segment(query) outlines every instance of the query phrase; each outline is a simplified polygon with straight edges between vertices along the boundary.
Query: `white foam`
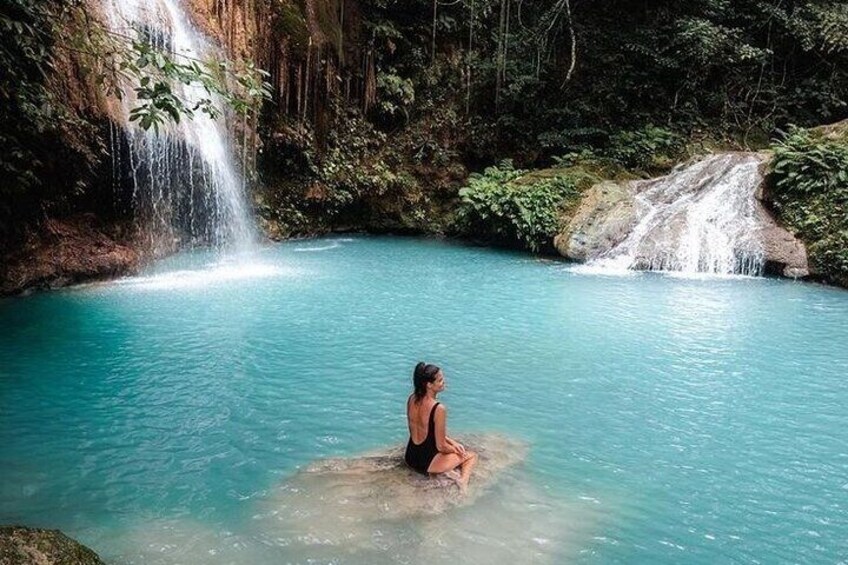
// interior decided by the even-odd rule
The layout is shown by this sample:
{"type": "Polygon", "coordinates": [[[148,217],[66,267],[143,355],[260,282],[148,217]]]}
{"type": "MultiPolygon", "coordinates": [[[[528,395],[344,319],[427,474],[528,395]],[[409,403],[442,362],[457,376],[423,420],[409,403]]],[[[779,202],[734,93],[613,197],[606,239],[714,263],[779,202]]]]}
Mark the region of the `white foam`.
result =
{"type": "Polygon", "coordinates": [[[252,279],[260,279],[299,275],[300,271],[296,269],[260,263],[216,263],[197,270],[177,270],[154,275],[134,277],[118,280],[116,284],[144,290],[165,290],[192,289],[213,286],[234,281],[240,281],[252,279]]]}
{"type": "Polygon", "coordinates": [[[341,247],[341,245],[337,242],[333,242],[332,244],[324,246],[306,247],[295,248],[294,251],[297,252],[314,252],[325,251],[341,247]]]}
{"type": "Polygon", "coordinates": [[[590,258],[589,265],[593,270],[588,274],[615,274],[626,269],[633,269],[691,274],[730,275],[735,273],[760,275],[764,265],[764,252],[759,236],[761,221],[756,192],[762,181],[760,156],[728,153],[714,155],[658,179],[631,182],[628,186],[633,193],[637,221],[625,239],[599,256],[590,258]]]}
{"type": "Polygon", "coordinates": [[[632,270],[625,267],[618,267],[608,263],[599,262],[573,265],[566,267],[566,271],[571,273],[583,275],[619,277],[632,277],[640,275],[641,271],[632,270]]]}
{"type": "Polygon", "coordinates": [[[694,280],[702,280],[706,281],[713,280],[734,280],[755,279],[762,278],[754,275],[723,273],[693,272],[669,271],[656,271],[658,273],[672,278],[694,280]]]}

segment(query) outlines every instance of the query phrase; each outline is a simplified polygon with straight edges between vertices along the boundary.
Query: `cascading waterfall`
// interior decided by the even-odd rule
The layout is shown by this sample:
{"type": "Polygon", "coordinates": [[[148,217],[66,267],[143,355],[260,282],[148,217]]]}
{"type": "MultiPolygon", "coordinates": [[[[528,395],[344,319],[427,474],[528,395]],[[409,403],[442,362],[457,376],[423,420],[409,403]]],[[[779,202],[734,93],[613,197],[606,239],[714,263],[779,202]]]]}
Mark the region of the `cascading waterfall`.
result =
{"type": "Polygon", "coordinates": [[[762,158],[754,154],[729,154],[714,155],[687,167],[677,170],[662,178],[634,183],[636,223],[629,235],[620,243],[588,264],[594,268],[617,270],[630,269],[673,271],[693,273],[759,275],[764,271],[765,257],[758,235],[761,223],[755,192],[763,179],[759,171],[762,158]]]}
{"type": "MultiPolygon", "coordinates": [[[[153,253],[167,251],[176,246],[210,245],[215,248],[241,251],[250,247],[254,236],[241,173],[237,167],[227,140],[228,134],[225,124],[197,111],[193,118],[169,125],[158,134],[130,126],[125,133],[125,155],[115,168],[125,170],[124,178],[132,184],[133,207],[137,216],[149,226],[150,243],[153,253]]],[[[215,50],[191,24],[177,0],[103,0],[109,26],[114,33],[141,37],[158,48],[166,49],[178,56],[204,60],[215,50]]],[[[210,96],[200,84],[174,86],[188,107],[210,96]]],[[[124,118],[128,118],[132,97],[125,97],[123,104],[124,118]]],[[[113,155],[121,155],[121,145],[113,141],[113,155]]]]}

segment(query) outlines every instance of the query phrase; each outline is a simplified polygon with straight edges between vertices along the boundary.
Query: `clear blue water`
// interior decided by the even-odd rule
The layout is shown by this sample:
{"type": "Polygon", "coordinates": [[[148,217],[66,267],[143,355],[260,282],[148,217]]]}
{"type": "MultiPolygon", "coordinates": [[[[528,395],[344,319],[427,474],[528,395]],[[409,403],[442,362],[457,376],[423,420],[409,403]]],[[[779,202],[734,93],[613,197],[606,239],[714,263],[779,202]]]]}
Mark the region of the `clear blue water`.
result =
{"type": "Polygon", "coordinates": [[[648,274],[612,277],[574,273],[568,265],[517,254],[420,239],[359,237],[290,242],[262,250],[252,266],[202,267],[210,258],[200,253],[173,258],[140,277],[114,283],[0,301],[0,522],[59,528],[118,563],[417,562],[425,560],[558,562],[838,562],[848,557],[848,292],[814,285],[766,279],[684,279],[648,274]],[[280,488],[303,466],[326,456],[353,455],[406,441],[404,406],[415,361],[438,362],[446,372],[450,432],[496,432],[525,443],[528,455],[469,504],[434,516],[366,522],[357,536],[313,537],[308,515],[288,506],[283,517],[299,525],[297,532],[272,517],[280,488]]]}

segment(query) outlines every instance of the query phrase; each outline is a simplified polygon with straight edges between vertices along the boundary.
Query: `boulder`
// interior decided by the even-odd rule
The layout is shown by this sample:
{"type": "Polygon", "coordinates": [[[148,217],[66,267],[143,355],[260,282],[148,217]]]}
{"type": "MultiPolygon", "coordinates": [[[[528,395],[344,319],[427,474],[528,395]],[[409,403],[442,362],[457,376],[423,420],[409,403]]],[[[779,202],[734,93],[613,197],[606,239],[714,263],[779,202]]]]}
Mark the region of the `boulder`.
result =
{"type": "Polygon", "coordinates": [[[760,211],[764,216],[758,236],[762,245],[766,263],[765,267],[767,273],[774,274],[789,278],[803,278],[811,275],[807,257],[806,249],[803,243],[790,232],[778,225],[765,208],[760,211]]]}
{"type": "Polygon", "coordinates": [[[106,565],[95,552],[57,530],[50,530],[17,526],[0,526],[0,565],[106,565]]]}
{"type": "MultiPolygon", "coordinates": [[[[663,182],[662,178],[648,181],[602,182],[587,190],[574,214],[567,220],[566,226],[554,240],[555,246],[561,255],[574,261],[585,262],[599,258],[625,240],[638,223],[636,197],[651,187],[663,182]]],[[[754,192],[755,198],[752,211],[758,225],[755,235],[764,257],[765,272],[791,278],[802,278],[810,274],[805,246],[793,234],[779,225],[767,208],[763,180],[754,192]]],[[[674,214],[669,215],[664,221],[653,226],[640,226],[643,231],[630,268],[647,269],[663,269],[675,265],[674,257],[680,237],[686,230],[687,220],[685,207],[678,205],[674,214]]],[[[753,158],[758,161],[759,178],[764,180],[769,154],[735,153],[722,158],[712,158],[700,162],[703,170],[683,178],[691,194],[696,194],[736,164],[753,158]]],[[[654,206],[672,203],[659,201],[654,206]]],[[[681,173],[694,169],[687,166],[681,173]]]]}
{"type": "Polygon", "coordinates": [[[583,262],[599,256],[614,247],[626,238],[636,223],[636,218],[633,194],[626,184],[621,184],[610,181],[606,181],[595,185],[586,192],[576,210],[569,220],[564,230],[554,238],[554,244],[561,255],[575,261],[583,262]]]}

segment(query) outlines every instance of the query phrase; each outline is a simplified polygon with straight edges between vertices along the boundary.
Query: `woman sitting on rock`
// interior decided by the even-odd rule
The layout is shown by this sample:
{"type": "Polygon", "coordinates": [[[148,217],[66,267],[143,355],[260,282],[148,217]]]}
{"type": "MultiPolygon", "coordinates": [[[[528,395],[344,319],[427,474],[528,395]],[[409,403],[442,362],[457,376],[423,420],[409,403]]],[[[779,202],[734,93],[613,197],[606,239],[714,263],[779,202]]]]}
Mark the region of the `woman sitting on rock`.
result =
{"type": "Polygon", "coordinates": [[[457,468],[461,469],[457,482],[461,489],[465,489],[473,468],[477,461],[477,454],[466,450],[463,446],[446,435],[446,408],[436,400],[436,396],[445,389],[445,381],[443,373],[439,367],[421,362],[416,365],[413,377],[414,391],[407,401],[407,412],[410,437],[405,454],[406,464],[419,473],[433,475],[448,472],[457,468]]]}

